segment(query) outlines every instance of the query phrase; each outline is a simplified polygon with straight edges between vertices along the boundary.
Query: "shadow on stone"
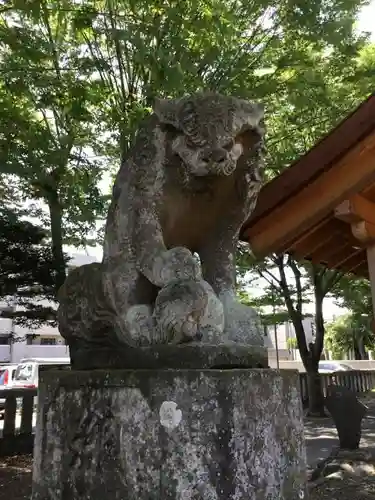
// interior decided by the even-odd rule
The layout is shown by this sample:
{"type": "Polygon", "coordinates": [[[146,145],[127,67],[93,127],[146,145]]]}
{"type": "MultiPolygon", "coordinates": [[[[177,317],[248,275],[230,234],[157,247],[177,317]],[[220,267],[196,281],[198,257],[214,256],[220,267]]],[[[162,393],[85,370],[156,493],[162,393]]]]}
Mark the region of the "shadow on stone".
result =
{"type": "Polygon", "coordinates": [[[235,342],[217,345],[209,345],[196,342],[177,345],[155,345],[151,347],[129,347],[121,349],[92,348],[84,350],[77,350],[72,356],[72,368],[80,370],[99,369],[161,369],[166,368],[203,369],[268,368],[267,348],[260,346],[241,345],[235,342]]]}

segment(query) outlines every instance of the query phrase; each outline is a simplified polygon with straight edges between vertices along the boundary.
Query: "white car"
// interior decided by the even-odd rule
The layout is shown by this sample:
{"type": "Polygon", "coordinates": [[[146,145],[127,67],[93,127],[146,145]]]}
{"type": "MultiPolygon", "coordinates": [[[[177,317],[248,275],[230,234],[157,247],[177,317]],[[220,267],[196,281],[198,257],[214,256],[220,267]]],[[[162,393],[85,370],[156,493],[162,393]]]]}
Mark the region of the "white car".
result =
{"type": "MultiPolygon", "coordinates": [[[[7,389],[11,388],[14,383],[14,379],[17,367],[17,364],[6,365],[0,366],[0,390],[7,389]]],[[[0,400],[0,416],[2,418],[5,407],[5,398],[1,397],[0,400]]]]}
{"type": "Polygon", "coordinates": [[[70,358],[24,358],[18,365],[14,377],[13,387],[22,388],[37,388],[39,379],[39,370],[47,367],[48,366],[57,368],[58,367],[66,367],[70,365],[70,358]]]}
{"type": "Polygon", "coordinates": [[[323,374],[328,373],[326,374],[333,373],[343,371],[348,371],[352,370],[352,368],[344,363],[333,361],[320,361],[319,363],[319,367],[318,369],[319,373],[323,374]]]}

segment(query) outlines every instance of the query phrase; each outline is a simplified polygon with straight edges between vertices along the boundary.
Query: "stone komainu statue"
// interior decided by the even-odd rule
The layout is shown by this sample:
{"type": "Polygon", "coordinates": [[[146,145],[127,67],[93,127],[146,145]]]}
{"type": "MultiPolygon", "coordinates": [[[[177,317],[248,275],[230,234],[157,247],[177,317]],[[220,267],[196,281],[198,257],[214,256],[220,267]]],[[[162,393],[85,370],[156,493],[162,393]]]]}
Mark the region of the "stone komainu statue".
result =
{"type": "Polygon", "coordinates": [[[91,346],[145,346],[199,341],[210,343],[236,342],[262,346],[262,336],[256,326],[256,317],[253,310],[237,302],[235,295],[235,254],[240,228],[253,209],[260,189],[264,132],[262,107],[236,98],[212,93],[203,93],[172,100],[157,100],[153,114],[143,122],[128,158],[121,166],[114,183],[112,200],[107,219],[102,262],[82,266],[71,271],[59,293],[58,319],[60,331],[72,350],[91,346]]]}

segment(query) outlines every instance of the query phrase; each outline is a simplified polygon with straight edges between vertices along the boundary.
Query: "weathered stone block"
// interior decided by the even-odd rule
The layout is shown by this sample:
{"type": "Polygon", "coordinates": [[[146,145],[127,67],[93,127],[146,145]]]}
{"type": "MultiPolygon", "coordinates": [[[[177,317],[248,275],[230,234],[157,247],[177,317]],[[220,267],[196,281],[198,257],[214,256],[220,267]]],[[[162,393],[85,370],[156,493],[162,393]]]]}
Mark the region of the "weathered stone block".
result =
{"type": "Polygon", "coordinates": [[[66,372],[48,372],[41,374],[33,476],[33,500],[200,500],[296,500],[306,497],[306,465],[302,413],[297,374],[293,372],[262,369],[190,370],[105,370],[66,372]]]}

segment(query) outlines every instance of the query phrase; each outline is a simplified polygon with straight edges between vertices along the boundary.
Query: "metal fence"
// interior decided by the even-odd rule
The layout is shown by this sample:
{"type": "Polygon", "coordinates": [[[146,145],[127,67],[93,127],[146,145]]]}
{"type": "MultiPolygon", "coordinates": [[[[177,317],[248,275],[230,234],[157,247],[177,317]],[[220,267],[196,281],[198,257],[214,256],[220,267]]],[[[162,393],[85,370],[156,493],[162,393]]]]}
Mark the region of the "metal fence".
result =
{"type": "MultiPolygon", "coordinates": [[[[346,387],[359,394],[368,392],[375,388],[375,370],[353,370],[349,371],[337,372],[333,374],[320,374],[324,396],[327,394],[327,389],[329,385],[338,385],[346,387]]],[[[307,373],[299,373],[300,381],[300,389],[302,401],[304,406],[307,406],[309,397],[308,390],[307,373]]]]}

